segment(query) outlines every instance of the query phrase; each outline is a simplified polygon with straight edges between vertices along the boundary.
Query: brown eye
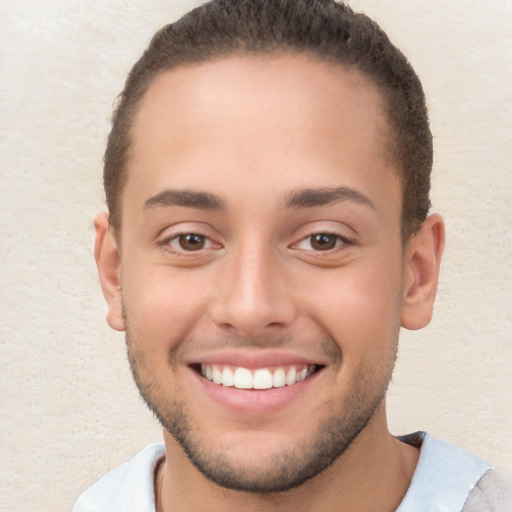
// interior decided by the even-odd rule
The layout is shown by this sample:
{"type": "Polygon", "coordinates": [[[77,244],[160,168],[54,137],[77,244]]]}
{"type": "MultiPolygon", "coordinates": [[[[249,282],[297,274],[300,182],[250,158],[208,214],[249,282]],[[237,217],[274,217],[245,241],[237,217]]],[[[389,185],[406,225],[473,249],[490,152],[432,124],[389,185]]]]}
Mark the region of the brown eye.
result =
{"type": "Polygon", "coordinates": [[[325,251],[333,249],[337,246],[338,236],[332,234],[318,233],[310,237],[310,242],[311,246],[314,250],[321,251],[325,251]]]}
{"type": "Polygon", "coordinates": [[[204,248],[206,243],[206,237],[201,235],[190,233],[192,234],[186,234],[178,236],[178,241],[180,248],[186,251],[196,251],[200,250],[204,248]]]}

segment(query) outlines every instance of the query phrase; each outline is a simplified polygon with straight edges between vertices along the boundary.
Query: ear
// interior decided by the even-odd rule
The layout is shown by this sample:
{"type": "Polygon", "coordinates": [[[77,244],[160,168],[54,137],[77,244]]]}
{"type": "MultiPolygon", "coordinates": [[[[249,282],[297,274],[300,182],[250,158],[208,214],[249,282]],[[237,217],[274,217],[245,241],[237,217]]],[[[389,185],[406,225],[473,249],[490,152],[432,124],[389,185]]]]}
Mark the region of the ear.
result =
{"type": "Polygon", "coordinates": [[[402,326],[408,329],[419,329],[425,327],[430,321],[432,317],[434,300],[436,295],[439,272],[445,237],[444,230],[444,223],[442,217],[437,214],[431,214],[423,223],[420,231],[411,237],[407,244],[405,251],[404,292],[402,314],[402,326]]]}
{"type": "Polygon", "coordinates": [[[107,213],[99,213],[94,220],[96,235],[94,252],[100,280],[104,296],[107,302],[108,307],[107,322],[110,327],[119,331],[124,331],[125,327],[122,304],[122,299],[120,278],[121,272],[121,262],[120,255],[114,235],[110,226],[107,213]]]}

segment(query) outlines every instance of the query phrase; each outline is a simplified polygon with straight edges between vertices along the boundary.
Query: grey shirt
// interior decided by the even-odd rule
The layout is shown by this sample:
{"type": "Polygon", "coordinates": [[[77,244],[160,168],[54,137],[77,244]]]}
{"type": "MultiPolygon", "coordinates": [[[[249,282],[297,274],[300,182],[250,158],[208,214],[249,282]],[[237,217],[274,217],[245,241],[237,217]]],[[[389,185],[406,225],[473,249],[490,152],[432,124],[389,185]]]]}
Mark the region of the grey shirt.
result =
{"type": "Polygon", "coordinates": [[[512,512],[512,484],[502,475],[496,471],[489,471],[481,478],[468,497],[462,512],[512,512]]]}

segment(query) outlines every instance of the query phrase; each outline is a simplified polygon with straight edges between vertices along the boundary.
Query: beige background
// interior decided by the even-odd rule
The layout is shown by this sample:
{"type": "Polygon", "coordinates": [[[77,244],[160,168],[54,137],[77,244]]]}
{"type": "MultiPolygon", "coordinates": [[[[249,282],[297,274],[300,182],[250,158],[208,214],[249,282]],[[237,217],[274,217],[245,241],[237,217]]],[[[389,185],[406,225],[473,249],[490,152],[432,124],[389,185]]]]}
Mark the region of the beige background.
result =
{"type": "MultiPolygon", "coordinates": [[[[128,371],[122,335],[110,331],[104,322],[105,308],[94,268],[92,216],[102,207],[101,162],[112,104],[127,72],[155,30],[195,2],[165,0],[91,2],[84,0],[0,0],[0,234],[0,343],[0,510],[68,511],[81,490],[149,442],[161,440],[160,430],[139,398],[128,371]]],[[[447,224],[447,247],[434,322],[422,332],[403,332],[399,361],[389,400],[391,429],[398,434],[422,428],[470,450],[512,474],[512,240],[512,2],[508,0],[430,0],[352,0],[352,5],[374,16],[409,57],[422,78],[429,100],[436,153],[433,192],[434,209],[444,214],[447,224]]]]}

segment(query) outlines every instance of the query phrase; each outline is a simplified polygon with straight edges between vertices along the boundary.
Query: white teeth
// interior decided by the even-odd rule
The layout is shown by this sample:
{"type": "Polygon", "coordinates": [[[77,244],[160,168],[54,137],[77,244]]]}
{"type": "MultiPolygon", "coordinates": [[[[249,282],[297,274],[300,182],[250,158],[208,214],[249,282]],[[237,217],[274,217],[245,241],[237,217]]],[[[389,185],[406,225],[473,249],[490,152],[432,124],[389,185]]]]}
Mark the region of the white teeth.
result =
{"type": "Polygon", "coordinates": [[[303,369],[297,373],[296,378],[296,382],[299,382],[303,380],[307,377],[308,371],[307,369],[303,369]]]}
{"type": "Polygon", "coordinates": [[[280,367],[273,370],[266,368],[260,368],[253,371],[243,367],[235,368],[228,365],[224,366],[213,364],[201,364],[201,374],[209,380],[216,384],[241,389],[256,389],[261,390],[273,388],[279,388],[286,385],[290,386],[302,381],[311,375],[316,369],[315,365],[304,366],[306,365],[291,366],[287,368],[280,367]]]}
{"type": "Polygon", "coordinates": [[[233,386],[234,384],[234,378],[233,373],[230,368],[226,367],[225,367],[222,372],[222,385],[227,386],[233,386]]]}
{"type": "Polygon", "coordinates": [[[291,385],[295,383],[296,381],[296,370],[293,366],[288,372],[286,375],[286,383],[287,385],[291,385]]]}
{"type": "Polygon", "coordinates": [[[270,389],[273,385],[271,372],[267,369],[259,369],[254,372],[253,383],[253,389],[270,389]]]}
{"type": "Polygon", "coordinates": [[[214,366],[212,369],[212,379],[215,384],[221,384],[222,382],[222,375],[218,367],[214,366]]]}
{"type": "Polygon", "coordinates": [[[286,382],[286,376],[284,370],[285,369],[279,368],[274,373],[272,377],[272,387],[281,387],[285,386],[286,382]]]}
{"type": "Polygon", "coordinates": [[[234,379],[234,386],[239,389],[249,389],[253,388],[253,380],[252,376],[251,371],[245,368],[239,367],[235,370],[234,379]]]}

